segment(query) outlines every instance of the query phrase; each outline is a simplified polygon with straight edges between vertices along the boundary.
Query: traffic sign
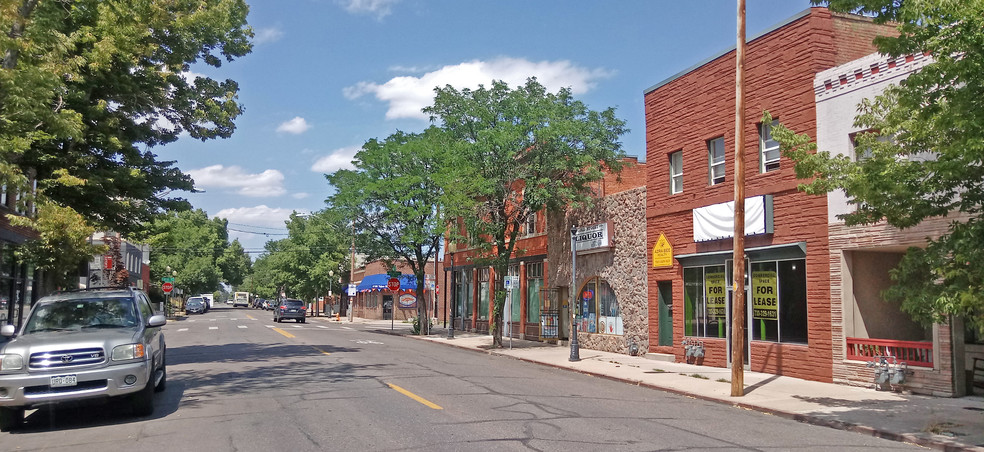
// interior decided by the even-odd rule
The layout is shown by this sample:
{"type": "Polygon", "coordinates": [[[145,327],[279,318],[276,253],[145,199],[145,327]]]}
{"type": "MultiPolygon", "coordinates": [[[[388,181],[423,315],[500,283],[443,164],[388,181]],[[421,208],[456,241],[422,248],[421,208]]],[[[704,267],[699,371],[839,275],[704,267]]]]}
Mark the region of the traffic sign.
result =
{"type": "Polygon", "coordinates": [[[167,277],[162,277],[161,280],[163,282],[172,283],[176,280],[175,279],[174,277],[166,276],[167,277]]]}
{"type": "Polygon", "coordinates": [[[169,282],[166,282],[162,284],[162,290],[166,293],[170,293],[173,289],[173,284],[169,282]]]}
{"type": "Polygon", "coordinates": [[[387,285],[388,289],[395,291],[399,290],[401,286],[399,278],[389,278],[387,285]]]}

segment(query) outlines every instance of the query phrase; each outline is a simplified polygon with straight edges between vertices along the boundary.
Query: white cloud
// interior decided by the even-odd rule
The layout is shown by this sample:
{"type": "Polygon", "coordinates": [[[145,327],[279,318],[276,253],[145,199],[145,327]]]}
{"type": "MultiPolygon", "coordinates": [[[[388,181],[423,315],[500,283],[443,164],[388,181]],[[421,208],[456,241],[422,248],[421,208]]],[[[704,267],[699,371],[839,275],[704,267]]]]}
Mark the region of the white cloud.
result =
{"type": "Polygon", "coordinates": [[[257,174],[247,173],[242,167],[234,166],[213,165],[204,168],[186,171],[195,180],[196,188],[230,188],[240,195],[255,197],[274,197],[283,195],[287,192],[283,185],[285,177],[279,170],[269,169],[257,174]]]}
{"type": "Polygon", "coordinates": [[[261,44],[278,41],[284,34],[283,30],[273,27],[256,30],[254,38],[254,44],[261,44]]]}
{"type": "Polygon", "coordinates": [[[377,19],[381,19],[392,12],[392,6],[401,0],[339,0],[339,2],[346,11],[353,14],[361,14],[374,15],[377,19]]]}
{"type": "MultiPolygon", "coordinates": [[[[214,217],[226,218],[229,222],[243,225],[247,225],[265,228],[280,228],[285,226],[285,221],[289,219],[290,215],[296,209],[277,208],[269,207],[265,205],[260,205],[252,207],[231,208],[223,209],[216,213],[214,217]]],[[[246,227],[238,227],[234,229],[249,229],[246,227]]]]}
{"type": "Polygon", "coordinates": [[[308,130],[310,126],[303,117],[297,116],[290,120],[282,123],[276,129],[277,132],[284,132],[292,134],[301,134],[308,130]]]}
{"type": "Polygon", "coordinates": [[[310,196],[310,194],[308,193],[303,192],[299,192],[291,195],[292,199],[304,199],[310,196]]]}
{"type": "Polygon", "coordinates": [[[547,89],[555,92],[569,86],[575,95],[584,93],[594,88],[598,80],[610,77],[615,73],[604,69],[591,69],[580,67],[567,60],[534,62],[524,59],[503,57],[488,61],[475,60],[441,68],[424,74],[418,77],[410,76],[395,77],[382,84],[363,81],[343,89],[343,95],[349,99],[355,99],[367,94],[373,94],[377,99],[389,103],[386,119],[411,118],[428,119],[421,109],[432,104],[435,87],[449,85],[459,89],[467,88],[476,89],[480,83],[489,86],[493,80],[501,80],[512,86],[522,85],[530,77],[536,77],[547,89]]]}
{"type": "Polygon", "coordinates": [[[312,166],[310,171],[322,173],[333,173],[338,170],[343,169],[354,169],[353,159],[357,153],[361,150],[361,146],[353,146],[334,150],[329,155],[318,158],[312,166]]]}

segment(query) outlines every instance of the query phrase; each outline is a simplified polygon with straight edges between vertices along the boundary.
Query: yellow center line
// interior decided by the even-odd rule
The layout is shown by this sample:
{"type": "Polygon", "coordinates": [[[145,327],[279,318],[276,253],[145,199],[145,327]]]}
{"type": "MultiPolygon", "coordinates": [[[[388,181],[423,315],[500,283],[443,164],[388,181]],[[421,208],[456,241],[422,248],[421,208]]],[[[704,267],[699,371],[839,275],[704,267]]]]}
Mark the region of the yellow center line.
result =
{"type": "Polygon", "coordinates": [[[406,396],[424,405],[436,410],[442,410],[442,407],[433,403],[406,390],[396,385],[389,383],[387,383],[388,386],[406,396]]]}
{"type": "Polygon", "coordinates": [[[257,319],[248,314],[247,313],[246,317],[251,320],[257,320],[257,319]]]}
{"type": "Polygon", "coordinates": [[[279,328],[273,328],[273,330],[289,338],[294,338],[295,336],[279,328]]]}
{"type": "Polygon", "coordinates": [[[332,353],[326,352],[317,347],[312,346],[312,348],[313,348],[321,353],[325,355],[329,355],[332,353]]]}

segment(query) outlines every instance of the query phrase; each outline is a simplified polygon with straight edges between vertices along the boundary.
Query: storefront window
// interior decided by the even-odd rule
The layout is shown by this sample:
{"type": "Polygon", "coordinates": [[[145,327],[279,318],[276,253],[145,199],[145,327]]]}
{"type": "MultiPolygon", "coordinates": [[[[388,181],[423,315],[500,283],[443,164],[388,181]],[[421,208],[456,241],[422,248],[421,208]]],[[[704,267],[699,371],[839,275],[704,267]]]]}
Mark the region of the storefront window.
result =
{"type": "Polygon", "coordinates": [[[623,323],[618,302],[614,292],[608,282],[599,278],[591,278],[580,288],[579,299],[581,313],[579,331],[593,333],[619,335],[623,335],[623,323]]]}
{"type": "Polygon", "coordinates": [[[462,283],[460,286],[462,292],[460,299],[462,300],[464,317],[470,319],[473,315],[473,308],[474,294],[472,284],[473,280],[472,271],[470,270],[463,271],[462,283]]]}
{"type": "Polygon", "coordinates": [[[541,290],[543,286],[543,262],[526,264],[527,293],[527,316],[526,321],[530,323],[540,323],[541,294],[541,290]]]}
{"type": "MultiPolygon", "coordinates": [[[[798,343],[807,343],[806,280],[805,259],[782,261],[755,261],[750,264],[751,273],[748,302],[751,306],[751,340],[798,343]]],[[[691,267],[684,268],[684,316],[685,336],[726,338],[727,330],[728,293],[731,289],[731,281],[727,278],[726,266],[691,267]]]]}
{"type": "Polygon", "coordinates": [[[685,297],[684,307],[685,327],[685,336],[726,338],[727,311],[727,287],[725,265],[713,266],[685,268],[684,273],[685,297]]]}
{"type": "Polygon", "coordinates": [[[521,299],[520,288],[518,282],[519,269],[518,265],[512,265],[507,269],[508,276],[512,281],[512,290],[509,291],[509,299],[511,315],[510,322],[517,323],[521,321],[521,299]]]}
{"type": "Polygon", "coordinates": [[[479,294],[479,307],[478,318],[482,320],[487,320],[489,315],[489,268],[479,269],[479,274],[478,278],[479,282],[478,286],[479,294]]]}

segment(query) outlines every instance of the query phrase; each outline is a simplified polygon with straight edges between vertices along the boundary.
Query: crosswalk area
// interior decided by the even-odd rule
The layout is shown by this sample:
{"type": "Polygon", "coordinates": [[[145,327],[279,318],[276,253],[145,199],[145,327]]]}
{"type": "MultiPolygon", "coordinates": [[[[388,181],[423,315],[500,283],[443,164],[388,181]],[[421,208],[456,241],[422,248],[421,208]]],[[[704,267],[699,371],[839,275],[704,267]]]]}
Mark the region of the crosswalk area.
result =
{"type": "MultiPolygon", "coordinates": [[[[271,319],[241,318],[221,318],[198,318],[169,322],[164,329],[169,332],[210,331],[231,330],[266,328],[301,329],[327,330],[333,328],[325,325],[310,324],[272,323],[271,319]]],[[[347,329],[351,329],[346,327],[342,326],[340,328],[347,329]]]]}

